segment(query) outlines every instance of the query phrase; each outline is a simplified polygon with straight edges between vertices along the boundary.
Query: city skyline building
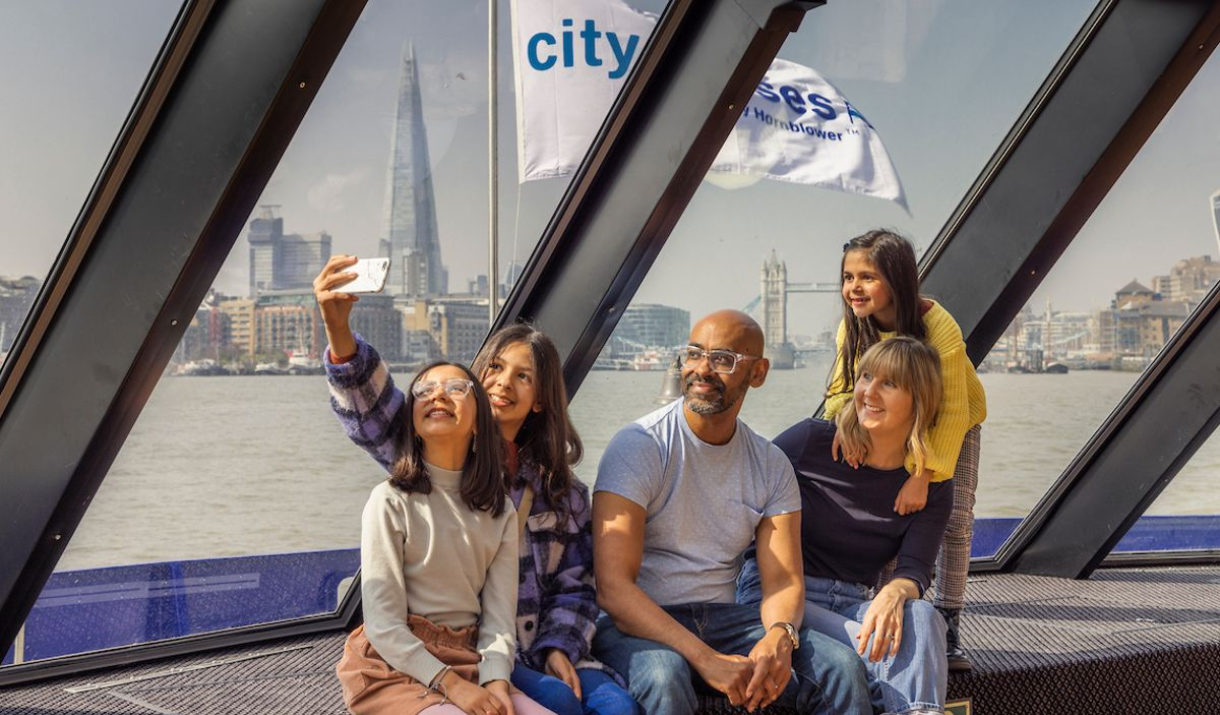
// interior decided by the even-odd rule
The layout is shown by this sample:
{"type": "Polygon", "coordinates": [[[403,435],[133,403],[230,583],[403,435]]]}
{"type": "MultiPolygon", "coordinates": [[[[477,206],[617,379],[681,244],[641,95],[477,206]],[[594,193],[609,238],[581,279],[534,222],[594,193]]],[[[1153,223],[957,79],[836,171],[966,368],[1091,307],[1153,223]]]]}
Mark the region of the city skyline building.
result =
{"type": "Polygon", "coordinates": [[[305,234],[284,234],[283,229],[283,218],[277,215],[279,206],[269,204],[260,206],[257,216],[251,220],[247,235],[249,248],[249,297],[253,298],[270,291],[296,290],[310,288],[313,280],[331,256],[332,236],[324,231],[305,234]]]}
{"type": "Polygon", "coordinates": [[[447,271],[442,263],[431,169],[417,66],[413,44],[404,43],[388,166],[382,228],[379,244],[379,255],[391,257],[391,267],[386,289],[391,295],[415,298],[444,295],[448,290],[447,271]]]}
{"type": "Polygon", "coordinates": [[[277,289],[284,290],[311,288],[313,280],[321,271],[330,258],[332,239],[331,235],[324,231],[305,234],[285,234],[282,240],[279,267],[280,271],[277,277],[277,289]]]}
{"type": "Polygon", "coordinates": [[[504,276],[502,284],[502,297],[506,297],[511,291],[522,274],[525,266],[521,263],[514,260],[509,262],[504,272],[504,276]]]}
{"type": "Polygon", "coordinates": [[[672,348],[686,344],[689,339],[691,323],[689,311],[668,305],[646,303],[630,305],[625,311],[614,332],[615,337],[628,341],[634,345],[652,348],[672,348]]]}
{"type": "Polygon", "coordinates": [[[277,248],[283,236],[283,219],[276,215],[279,205],[261,205],[257,217],[251,220],[247,236],[249,248],[249,297],[254,298],[261,292],[275,289],[275,271],[277,248]]]}

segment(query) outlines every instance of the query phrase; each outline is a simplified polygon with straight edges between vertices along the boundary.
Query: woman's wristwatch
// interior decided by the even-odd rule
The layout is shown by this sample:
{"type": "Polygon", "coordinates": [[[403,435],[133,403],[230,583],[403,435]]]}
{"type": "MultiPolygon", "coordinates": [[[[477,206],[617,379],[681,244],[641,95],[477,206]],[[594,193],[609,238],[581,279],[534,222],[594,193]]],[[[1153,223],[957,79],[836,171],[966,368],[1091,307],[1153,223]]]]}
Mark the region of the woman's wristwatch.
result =
{"type": "Polygon", "coordinates": [[[797,630],[791,623],[780,621],[772,624],[768,629],[781,628],[785,631],[791,643],[793,650],[799,649],[799,639],[797,630]]]}

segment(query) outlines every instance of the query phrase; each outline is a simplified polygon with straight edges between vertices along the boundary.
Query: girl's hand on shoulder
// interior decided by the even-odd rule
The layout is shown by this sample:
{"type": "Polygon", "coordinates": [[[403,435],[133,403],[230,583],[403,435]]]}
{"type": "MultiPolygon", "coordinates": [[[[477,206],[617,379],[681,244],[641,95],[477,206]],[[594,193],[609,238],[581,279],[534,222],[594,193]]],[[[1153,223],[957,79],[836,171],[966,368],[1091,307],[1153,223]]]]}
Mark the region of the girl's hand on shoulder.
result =
{"type": "Polygon", "coordinates": [[[505,705],[492,689],[498,682],[507,688],[507,683],[501,680],[492,682],[485,688],[464,679],[451,671],[443,679],[444,693],[452,703],[468,715],[513,715],[510,702],[507,711],[505,705]]]}
{"type": "Polygon", "coordinates": [[[854,452],[850,452],[845,451],[840,437],[840,433],[836,430],[835,434],[832,441],[831,454],[833,460],[839,461],[841,450],[843,460],[856,469],[862,464],[866,455],[865,451],[854,452]]]}
{"type": "Polygon", "coordinates": [[[561,680],[571,688],[578,700],[583,700],[579,680],[574,666],[562,650],[555,648],[546,649],[545,673],[561,680]]]}
{"type": "MultiPolygon", "coordinates": [[[[511,700],[511,696],[513,689],[508,681],[504,680],[495,680],[486,684],[486,690],[490,692],[502,707],[498,712],[502,715],[515,715],[515,710],[511,700]]],[[[490,710],[486,715],[491,715],[490,710]]]]}
{"type": "Polygon", "coordinates": [[[925,471],[918,475],[910,475],[900,490],[895,502],[894,511],[902,516],[920,511],[926,507],[929,486],[931,479],[931,474],[925,471]]]}

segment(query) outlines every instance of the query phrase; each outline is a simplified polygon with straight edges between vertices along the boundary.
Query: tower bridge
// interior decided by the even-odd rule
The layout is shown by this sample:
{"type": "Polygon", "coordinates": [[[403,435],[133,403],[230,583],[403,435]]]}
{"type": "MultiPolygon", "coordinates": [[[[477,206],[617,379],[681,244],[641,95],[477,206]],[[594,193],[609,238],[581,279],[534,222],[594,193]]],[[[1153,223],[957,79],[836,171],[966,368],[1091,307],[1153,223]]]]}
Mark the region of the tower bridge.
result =
{"type": "Polygon", "coordinates": [[[766,342],[765,357],[770,360],[773,369],[790,369],[794,367],[797,349],[788,341],[788,296],[792,293],[838,293],[840,289],[839,283],[789,283],[786,262],[779,260],[773,249],[770,257],[764,260],[761,272],[760,296],[745,309],[748,313],[761,305],[761,324],[766,342]]]}

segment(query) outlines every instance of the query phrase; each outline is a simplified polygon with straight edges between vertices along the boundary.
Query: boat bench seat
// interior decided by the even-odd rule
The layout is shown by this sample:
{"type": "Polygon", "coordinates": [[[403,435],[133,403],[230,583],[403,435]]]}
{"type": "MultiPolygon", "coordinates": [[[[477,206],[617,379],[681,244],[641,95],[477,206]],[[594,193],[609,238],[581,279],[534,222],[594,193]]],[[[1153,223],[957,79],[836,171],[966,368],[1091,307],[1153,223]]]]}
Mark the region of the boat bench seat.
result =
{"type": "MultiPolygon", "coordinates": [[[[976,666],[972,673],[952,675],[949,682],[949,700],[967,699],[977,715],[1014,715],[1035,712],[1068,712],[1078,715],[1142,712],[1211,713],[1220,661],[1220,566],[1102,569],[1086,581],[1006,574],[972,576],[962,625],[964,641],[976,666]]],[[[224,713],[231,715],[278,713],[345,713],[334,669],[346,634],[331,632],[248,645],[32,684],[0,688],[0,711],[7,715],[197,713],[224,713]]],[[[702,714],[742,713],[718,698],[704,698],[702,714]]],[[[770,708],[767,715],[790,715],[791,709],[770,708]]]]}
{"type": "Polygon", "coordinates": [[[949,699],[970,699],[973,713],[992,715],[1062,712],[1080,715],[1143,712],[1203,713],[1215,710],[1215,683],[1220,667],[1220,566],[1176,566],[1172,567],[1099,569],[1087,581],[1011,574],[982,574],[971,577],[967,591],[968,604],[961,621],[963,641],[975,665],[971,673],[950,675],[949,699]]]}

